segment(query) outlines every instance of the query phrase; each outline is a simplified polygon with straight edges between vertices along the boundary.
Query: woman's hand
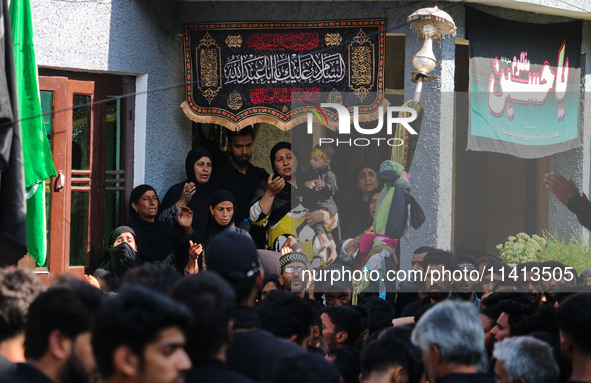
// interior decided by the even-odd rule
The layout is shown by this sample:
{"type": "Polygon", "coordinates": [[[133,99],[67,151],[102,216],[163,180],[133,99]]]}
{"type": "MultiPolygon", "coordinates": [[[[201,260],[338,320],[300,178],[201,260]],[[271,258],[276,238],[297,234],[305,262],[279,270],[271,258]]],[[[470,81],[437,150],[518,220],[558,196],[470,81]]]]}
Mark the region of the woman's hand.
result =
{"type": "Polygon", "coordinates": [[[369,233],[373,231],[373,226],[371,226],[360,234],[347,243],[345,247],[345,252],[349,255],[351,255],[356,252],[360,248],[361,242],[364,236],[369,233]]]}
{"type": "Polygon", "coordinates": [[[373,226],[370,226],[370,227],[356,237],[356,241],[358,245],[359,246],[362,240],[365,235],[372,232],[373,230],[373,226]]]}
{"type": "Polygon", "coordinates": [[[187,270],[190,274],[194,274],[199,271],[198,264],[198,257],[202,254],[203,250],[202,244],[198,244],[193,242],[194,241],[189,241],[190,246],[189,249],[189,259],[187,265],[187,270]]]}
{"type": "Polygon", "coordinates": [[[177,213],[177,221],[179,225],[187,238],[191,232],[191,227],[193,219],[193,213],[191,209],[185,206],[180,208],[177,213]]]}
{"type": "Polygon", "coordinates": [[[267,188],[266,193],[273,197],[276,195],[284,188],[285,184],[285,179],[281,177],[277,176],[278,177],[273,178],[273,175],[270,175],[267,182],[267,188]]]}
{"type": "Polygon", "coordinates": [[[86,274],[84,275],[86,282],[87,282],[92,286],[98,289],[102,289],[101,288],[99,281],[92,275],[88,275],[86,274]]]}
{"type": "Polygon", "coordinates": [[[190,259],[195,261],[197,260],[199,255],[201,255],[203,251],[203,247],[202,244],[195,243],[191,240],[192,241],[189,241],[190,246],[189,251],[190,259]]]}
{"type": "Polygon", "coordinates": [[[275,197],[283,188],[285,185],[285,179],[278,176],[273,179],[273,175],[270,175],[267,182],[267,188],[263,196],[259,202],[260,207],[263,214],[269,214],[275,197]]]}
{"type": "Polygon", "coordinates": [[[186,207],[191,200],[193,195],[195,194],[196,190],[195,184],[192,182],[188,183],[185,183],[184,187],[179,200],[178,202],[179,208],[186,207]]]}

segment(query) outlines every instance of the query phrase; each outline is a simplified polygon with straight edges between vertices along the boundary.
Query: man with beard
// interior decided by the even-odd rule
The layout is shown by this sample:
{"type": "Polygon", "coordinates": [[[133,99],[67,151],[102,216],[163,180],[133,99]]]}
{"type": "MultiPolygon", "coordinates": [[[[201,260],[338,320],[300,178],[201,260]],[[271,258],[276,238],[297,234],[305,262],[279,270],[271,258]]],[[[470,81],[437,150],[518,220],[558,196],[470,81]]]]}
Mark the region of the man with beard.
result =
{"type": "Polygon", "coordinates": [[[440,249],[435,249],[427,253],[423,259],[423,265],[425,272],[425,285],[427,292],[427,296],[421,300],[408,304],[403,311],[401,317],[414,317],[420,308],[429,304],[435,304],[446,300],[452,298],[452,294],[451,290],[452,282],[450,277],[455,269],[457,262],[456,258],[454,254],[440,249]]]}
{"type": "Polygon", "coordinates": [[[129,285],[123,287],[119,294],[108,297],[101,306],[92,329],[92,344],[99,371],[105,383],[184,383],[183,375],[192,367],[191,362],[185,350],[185,332],[190,322],[190,314],[184,305],[179,304],[166,296],[141,286],[129,285]]]}
{"type": "Polygon", "coordinates": [[[497,320],[501,314],[502,310],[499,305],[493,305],[482,309],[480,316],[483,329],[484,333],[484,341],[485,347],[489,361],[492,357],[492,353],[494,348],[495,342],[495,338],[491,331],[497,325],[497,320]]]}
{"type": "Polygon", "coordinates": [[[102,292],[84,282],[72,279],[62,279],[36,298],[32,303],[29,309],[28,320],[25,327],[25,353],[26,363],[19,363],[12,375],[5,376],[0,382],[5,383],[86,383],[95,370],[96,366],[91,345],[90,325],[103,298],[102,292]]]}
{"type": "Polygon", "coordinates": [[[568,382],[591,382],[591,336],[588,335],[591,333],[591,293],[580,293],[570,297],[559,306],[556,313],[557,322],[560,332],[560,342],[562,354],[570,367],[571,375],[568,382]]]}
{"type": "Polygon", "coordinates": [[[290,252],[280,257],[279,261],[281,269],[281,273],[279,276],[279,282],[287,292],[295,294],[300,298],[304,298],[305,294],[305,284],[303,280],[303,272],[309,268],[307,255],[297,252],[290,252]]]}
{"type": "MultiPolygon", "coordinates": [[[[248,226],[245,222],[249,215],[249,209],[256,190],[267,181],[269,177],[268,173],[262,168],[254,166],[249,162],[253,151],[254,132],[253,128],[249,126],[244,128],[237,132],[230,132],[228,139],[228,151],[230,154],[230,162],[218,170],[213,173],[213,182],[222,189],[231,191],[237,200],[236,209],[234,216],[236,226],[248,230],[248,226]]],[[[256,234],[254,239],[258,242],[256,234]]],[[[262,228],[260,232],[264,234],[262,228]]]]}
{"type": "Polygon", "coordinates": [[[477,270],[475,266],[475,261],[473,257],[469,255],[463,255],[458,259],[457,270],[462,271],[462,279],[453,281],[454,291],[458,296],[461,299],[465,300],[474,304],[476,308],[480,309],[480,305],[481,301],[475,293],[475,283],[479,280],[476,278],[471,278],[471,271],[473,277],[477,270]]]}
{"type": "Polygon", "coordinates": [[[324,309],[321,316],[322,322],[322,330],[324,338],[329,349],[333,347],[349,346],[353,346],[363,330],[362,318],[360,312],[350,307],[334,306],[329,306],[324,309]]]}
{"type": "Polygon", "coordinates": [[[491,331],[491,334],[495,337],[495,342],[499,342],[511,336],[511,329],[515,327],[515,325],[534,314],[535,310],[535,306],[528,296],[522,293],[523,294],[517,294],[508,299],[502,300],[499,304],[499,306],[502,311],[497,320],[496,324],[491,331]]]}

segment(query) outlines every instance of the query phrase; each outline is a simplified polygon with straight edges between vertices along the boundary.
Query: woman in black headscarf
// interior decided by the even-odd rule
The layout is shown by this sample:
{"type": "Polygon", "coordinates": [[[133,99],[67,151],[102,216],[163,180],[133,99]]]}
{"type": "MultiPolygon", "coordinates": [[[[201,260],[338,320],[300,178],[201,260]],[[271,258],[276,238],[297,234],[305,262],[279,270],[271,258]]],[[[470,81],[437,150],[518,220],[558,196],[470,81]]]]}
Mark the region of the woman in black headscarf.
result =
{"type": "Polygon", "coordinates": [[[175,266],[181,271],[188,260],[188,238],[191,232],[192,212],[186,207],[179,209],[169,209],[164,211],[162,216],[158,213],[159,201],[155,189],[149,185],[143,184],[133,189],[130,196],[129,207],[130,218],[127,225],[134,230],[140,260],[144,262],[165,262],[175,266]],[[172,210],[176,212],[176,220],[165,219],[164,217],[173,217],[172,210]]]}
{"type": "Polygon", "coordinates": [[[210,215],[209,208],[212,196],[218,189],[211,181],[213,165],[211,152],[204,148],[194,148],[188,154],[185,162],[186,180],[171,187],[166,194],[161,205],[162,210],[172,207],[174,212],[180,208],[186,206],[190,208],[193,213],[193,220],[192,224],[193,232],[191,236],[192,240],[197,243],[202,243],[206,235],[210,215]]]}
{"type": "Polygon", "coordinates": [[[266,227],[268,236],[268,249],[279,251],[291,233],[292,225],[291,219],[288,215],[292,209],[292,199],[296,202],[301,202],[301,196],[297,187],[297,160],[291,149],[291,144],[287,142],[278,142],[271,150],[270,155],[270,159],[273,170],[273,174],[269,179],[266,190],[263,193],[260,189],[257,193],[258,200],[250,207],[250,219],[253,224],[266,227]],[[279,223],[284,220],[283,224],[279,223]]]}
{"type": "Polygon", "coordinates": [[[344,208],[339,210],[340,223],[341,227],[347,231],[342,238],[349,238],[349,235],[355,235],[358,233],[352,233],[347,230],[351,225],[358,223],[364,230],[373,223],[373,218],[369,217],[368,207],[370,196],[377,190],[381,190],[380,186],[380,182],[377,177],[377,166],[368,162],[360,164],[356,169],[356,183],[355,190],[350,199],[343,204],[344,208]]]}
{"type": "Polygon", "coordinates": [[[105,252],[105,261],[95,271],[93,276],[97,278],[102,289],[108,291],[117,291],[126,272],[130,269],[140,264],[137,254],[137,247],[135,239],[135,232],[130,226],[120,226],[113,230],[108,241],[108,245],[109,249],[105,252]]]}
{"type": "Polygon", "coordinates": [[[212,197],[209,208],[211,216],[209,225],[204,243],[203,244],[205,249],[213,237],[224,231],[230,230],[235,231],[252,239],[249,233],[245,230],[235,226],[234,219],[234,214],[236,210],[236,198],[230,191],[224,190],[218,190],[212,197]]]}
{"type": "Polygon", "coordinates": [[[202,243],[198,244],[191,242],[190,257],[187,266],[186,273],[193,274],[203,267],[202,250],[207,248],[212,239],[220,233],[228,230],[237,232],[252,239],[248,231],[234,225],[234,216],[236,209],[236,198],[230,191],[224,190],[220,190],[213,194],[209,207],[210,213],[210,222],[206,234],[202,243]]]}

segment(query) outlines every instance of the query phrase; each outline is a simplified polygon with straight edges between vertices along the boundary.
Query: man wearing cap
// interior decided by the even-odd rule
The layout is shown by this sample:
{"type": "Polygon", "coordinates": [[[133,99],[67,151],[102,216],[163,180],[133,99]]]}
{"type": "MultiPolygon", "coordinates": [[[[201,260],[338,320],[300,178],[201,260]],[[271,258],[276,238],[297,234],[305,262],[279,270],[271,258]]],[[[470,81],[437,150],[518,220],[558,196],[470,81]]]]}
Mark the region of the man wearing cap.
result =
{"type": "Polygon", "coordinates": [[[259,291],[262,286],[264,278],[263,272],[259,265],[255,244],[251,239],[235,232],[225,231],[213,238],[210,243],[205,257],[208,270],[215,272],[227,281],[235,291],[237,308],[234,313],[234,326],[233,339],[229,345],[227,352],[227,365],[234,371],[256,381],[270,381],[274,370],[280,361],[287,357],[303,355],[302,349],[286,340],[277,338],[268,332],[262,330],[259,320],[254,310],[254,304],[259,291]]]}
{"type": "Polygon", "coordinates": [[[305,254],[298,252],[289,252],[281,257],[279,260],[281,269],[281,273],[279,276],[279,281],[286,291],[295,294],[300,298],[304,298],[306,290],[306,285],[303,280],[303,274],[304,270],[308,270],[308,259],[305,254]]]}

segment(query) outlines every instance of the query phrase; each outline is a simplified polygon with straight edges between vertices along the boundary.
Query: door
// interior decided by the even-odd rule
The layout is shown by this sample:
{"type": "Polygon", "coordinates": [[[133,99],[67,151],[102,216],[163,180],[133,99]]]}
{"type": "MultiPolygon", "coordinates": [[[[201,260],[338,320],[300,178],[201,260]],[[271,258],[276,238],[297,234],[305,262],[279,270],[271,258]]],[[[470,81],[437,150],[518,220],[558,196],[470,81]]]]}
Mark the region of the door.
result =
{"type": "Polygon", "coordinates": [[[119,97],[124,91],[129,92],[129,82],[109,76],[104,82],[58,76],[39,76],[44,121],[50,142],[54,164],[59,176],[49,182],[46,192],[48,209],[48,249],[47,264],[36,270],[44,280],[51,275],[67,273],[82,276],[85,272],[90,273],[102,262],[105,237],[109,235],[112,229],[125,223],[125,203],[127,188],[126,175],[130,170],[127,158],[131,151],[125,151],[125,143],[129,138],[129,131],[124,128],[132,118],[131,109],[134,103],[119,97]]]}

